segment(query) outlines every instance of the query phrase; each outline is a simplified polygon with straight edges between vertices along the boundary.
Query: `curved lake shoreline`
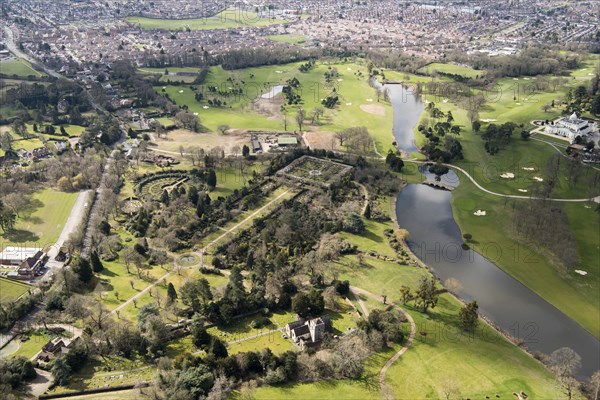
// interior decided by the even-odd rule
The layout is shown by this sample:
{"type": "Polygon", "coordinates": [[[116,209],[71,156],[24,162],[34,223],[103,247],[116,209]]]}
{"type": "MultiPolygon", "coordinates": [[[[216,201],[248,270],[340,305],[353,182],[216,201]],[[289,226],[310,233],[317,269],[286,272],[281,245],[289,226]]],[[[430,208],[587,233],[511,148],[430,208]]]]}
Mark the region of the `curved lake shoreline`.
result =
{"type": "MultiPolygon", "coordinates": [[[[422,185],[411,184],[403,188],[396,198],[394,206],[397,224],[411,234],[406,241],[407,246],[423,264],[443,282],[449,278],[457,279],[462,287],[454,292],[462,301],[478,300],[480,314],[493,325],[510,336],[520,341],[531,351],[538,351],[548,354],[561,347],[570,347],[582,357],[582,365],[578,377],[589,378],[600,366],[600,341],[572,319],[486,258],[473,250],[462,250],[463,239],[460,229],[454,217],[451,202],[451,192],[422,185]]],[[[416,151],[414,129],[424,110],[424,105],[410,90],[401,85],[384,85],[390,89],[390,98],[394,111],[394,135],[400,149],[408,153],[416,151]]],[[[455,187],[459,184],[459,177],[452,170],[440,179],[446,186],[455,187]]],[[[432,174],[421,169],[424,177],[432,178],[432,174]]]]}

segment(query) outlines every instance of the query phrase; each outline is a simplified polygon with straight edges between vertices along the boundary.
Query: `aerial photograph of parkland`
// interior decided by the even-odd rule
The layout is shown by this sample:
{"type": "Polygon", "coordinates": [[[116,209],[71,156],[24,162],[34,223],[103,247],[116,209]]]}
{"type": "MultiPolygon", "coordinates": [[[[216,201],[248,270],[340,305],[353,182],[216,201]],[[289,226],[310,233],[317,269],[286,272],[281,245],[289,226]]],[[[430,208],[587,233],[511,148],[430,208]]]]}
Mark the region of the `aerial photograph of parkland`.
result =
{"type": "Polygon", "coordinates": [[[600,400],[600,0],[0,0],[0,400],[50,399],[79,400],[600,400]]]}

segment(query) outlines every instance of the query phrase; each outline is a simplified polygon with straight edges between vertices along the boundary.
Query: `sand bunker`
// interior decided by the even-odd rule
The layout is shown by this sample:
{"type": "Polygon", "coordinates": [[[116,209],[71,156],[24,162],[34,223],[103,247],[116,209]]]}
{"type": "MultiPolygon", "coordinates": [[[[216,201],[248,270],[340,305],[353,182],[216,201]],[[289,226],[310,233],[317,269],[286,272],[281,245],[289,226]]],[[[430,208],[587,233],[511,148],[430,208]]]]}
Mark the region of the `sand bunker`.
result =
{"type": "Polygon", "coordinates": [[[209,106],[204,106],[203,109],[209,109],[209,106]]]}
{"type": "Polygon", "coordinates": [[[502,174],[501,173],[500,177],[506,179],[514,179],[515,176],[514,173],[506,172],[502,174]]]}
{"type": "Polygon", "coordinates": [[[575,272],[580,275],[584,276],[588,274],[586,271],[580,270],[576,270],[573,272],[575,272]]]}
{"type": "Polygon", "coordinates": [[[351,106],[352,105],[351,101],[350,103],[346,103],[346,106],[351,106]]]}
{"type": "Polygon", "coordinates": [[[523,167],[522,169],[526,171],[535,171],[535,168],[531,167],[523,167]]]}
{"type": "Polygon", "coordinates": [[[367,98],[366,101],[369,102],[373,102],[373,99],[367,98]]]}
{"type": "Polygon", "coordinates": [[[491,122],[495,122],[498,120],[496,119],[482,119],[481,122],[487,123],[491,122]]]}
{"type": "Polygon", "coordinates": [[[200,115],[196,112],[194,112],[193,115],[197,116],[200,115]]]}
{"type": "Polygon", "coordinates": [[[284,72],[282,71],[279,70],[275,71],[277,74],[281,74],[284,72]]]}
{"type": "Polygon", "coordinates": [[[441,100],[444,102],[442,103],[448,103],[448,101],[450,100],[446,99],[441,100]]]}
{"type": "Polygon", "coordinates": [[[179,90],[179,93],[184,93],[184,90],[179,90]]]}
{"type": "Polygon", "coordinates": [[[478,210],[473,214],[476,216],[486,216],[487,214],[487,212],[482,210],[478,210]]]}
{"type": "Polygon", "coordinates": [[[544,180],[543,178],[535,176],[534,178],[533,176],[533,179],[539,182],[543,182],[544,180]]]}
{"type": "Polygon", "coordinates": [[[522,189],[518,189],[519,192],[526,193],[528,192],[528,190],[522,189]]]}
{"type": "Polygon", "coordinates": [[[342,82],[343,80],[344,79],[340,78],[336,80],[339,82],[342,82]]]}
{"type": "Polygon", "coordinates": [[[376,105],[372,104],[370,105],[361,105],[360,108],[367,113],[379,116],[384,116],[386,115],[386,111],[384,107],[380,105],[376,105]]]}

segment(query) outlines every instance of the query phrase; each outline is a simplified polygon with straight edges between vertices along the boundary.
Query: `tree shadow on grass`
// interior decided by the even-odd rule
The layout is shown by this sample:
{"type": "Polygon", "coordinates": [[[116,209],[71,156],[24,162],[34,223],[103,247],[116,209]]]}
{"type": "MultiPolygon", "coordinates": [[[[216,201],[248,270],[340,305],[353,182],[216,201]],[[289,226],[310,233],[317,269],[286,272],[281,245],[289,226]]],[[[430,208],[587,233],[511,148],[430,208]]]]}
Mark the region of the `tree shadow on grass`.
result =
{"type": "Polygon", "coordinates": [[[14,243],[38,242],[41,238],[32,232],[25,230],[15,229],[6,233],[0,237],[1,238],[14,243]]]}
{"type": "Polygon", "coordinates": [[[368,230],[361,235],[361,236],[374,242],[379,243],[383,242],[383,241],[382,237],[368,230]]]}

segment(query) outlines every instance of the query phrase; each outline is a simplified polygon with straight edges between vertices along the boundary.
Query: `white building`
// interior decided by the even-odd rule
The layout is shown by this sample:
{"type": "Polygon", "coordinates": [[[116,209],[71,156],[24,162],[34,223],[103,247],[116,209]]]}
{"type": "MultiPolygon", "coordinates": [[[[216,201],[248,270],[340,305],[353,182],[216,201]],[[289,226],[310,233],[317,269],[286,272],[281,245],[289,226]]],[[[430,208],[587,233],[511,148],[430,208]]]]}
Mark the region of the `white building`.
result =
{"type": "Polygon", "coordinates": [[[560,119],[552,125],[546,126],[545,132],[548,134],[558,135],[566,138],[573,142],[577,136],[585,137],[593,133],[596,129],[595,125],[586,120],[580,118],[574,113],[569,117],[564,117],[560,119]]]}

